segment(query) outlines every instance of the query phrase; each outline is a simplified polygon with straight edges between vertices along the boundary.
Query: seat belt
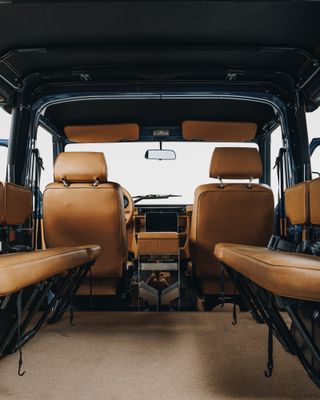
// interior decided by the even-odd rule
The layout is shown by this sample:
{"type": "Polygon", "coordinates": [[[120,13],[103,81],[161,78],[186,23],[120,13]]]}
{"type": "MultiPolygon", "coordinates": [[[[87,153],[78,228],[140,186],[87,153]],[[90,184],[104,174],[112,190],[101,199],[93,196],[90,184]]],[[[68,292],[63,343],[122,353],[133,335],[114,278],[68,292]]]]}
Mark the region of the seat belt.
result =
{"type": "Polygon", "coordinates": [[[285,236],[286,232],[285,215],[284,189],[284,180],[285,182],[284,173],[284,154],[288,151],[284,148],[280,148],[278,156],[277,156],[275,164],[273,168],[277,168],[278,190],[278,194],[279,216],[279,236],[281,237],[285,236]]]}
{"type": "Polygon", "coordinates": [[[225,268],[223,263],[221,261],[220,263],[220,290],[219,297],[220,305],[223,309],[226,300],[225,291],[225,268]]]}
{"type": "Polygon", "coordinates": [[[233,310],[233,314],[232,323],[234,326],[237,325],[238,318],[237,317],[237,304],[236,300],[237,292],[237,272],[235,272],[234,279],[235,290],[234,291],[234,297],[233,310]]]}
{"type": "Polygon", "coordinates": [[[278,230],[275,235],[271,236],[268,246],[268,248],[275,251],[278,250],[290,252],[294,251],[294,245],[291,241],[286,239],[286,219],[284,195],[285,189],[285,179],[284,172],[285,174],[284,161],[284,156],[287,150],[284,148],[280,148],[279,153],[276,159],[273,169],[277,168],[278,190],[278,211],[279,215],[278,224],[278,230]]]}
{"type": "Polygon", "coordinates": [[[40,153],[38,149],[34,148],[32,151],[35,160],[34,167],[34,186],[33,184],[34,192],[34,200],[35,204],[34,211],[34,248],[37,249],[38,245],[39,230],[40,212],[40,196],[41,198],[40,185],[41,171],[44,170],[42,157],[41,159],[40,154],[40,153]]]}

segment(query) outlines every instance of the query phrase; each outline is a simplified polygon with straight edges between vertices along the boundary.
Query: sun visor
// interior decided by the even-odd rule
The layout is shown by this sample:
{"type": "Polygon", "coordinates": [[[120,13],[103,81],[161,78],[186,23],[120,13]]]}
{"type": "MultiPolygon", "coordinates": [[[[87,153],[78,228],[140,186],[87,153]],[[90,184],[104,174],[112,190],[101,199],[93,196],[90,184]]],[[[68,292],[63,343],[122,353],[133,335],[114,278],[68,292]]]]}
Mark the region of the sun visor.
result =
{"type": "Polygon", "coordinates": [[[139,139],[139,125],[134,123],[130,123],[126,124],[115,124],[93,125],[78,125],[66,126],[64,129],[66,135],[69,141],[79,143],[99,143],[110,142],[131,141],[135,141],[139,139]]]}
{"type": "Polygon", "coordinates": [[[197,140],[211,142],[244,142],[251,141],[255,137],[257,130],[257,124],[252,122],[233,122],[211,121],[193,121],[189,120],[182,123],[182,135],[185,140],[197,140]]]}

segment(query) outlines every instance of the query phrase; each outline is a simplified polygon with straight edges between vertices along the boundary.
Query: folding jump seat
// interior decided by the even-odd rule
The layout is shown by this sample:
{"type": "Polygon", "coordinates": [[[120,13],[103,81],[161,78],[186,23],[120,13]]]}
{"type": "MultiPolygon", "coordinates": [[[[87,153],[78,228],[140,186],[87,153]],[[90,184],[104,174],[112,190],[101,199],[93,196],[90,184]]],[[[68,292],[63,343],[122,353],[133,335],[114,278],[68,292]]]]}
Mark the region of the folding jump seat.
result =
{"type": "Polygon", "coordinates": [[[24,224],[32,214],[32,193],[30,189],[6,182],[0,182],[0,253],[15,251],[28,248],[28,246],[19,246],[14,248],[11,244],[12,240],[16,241],[16,228],[24,224]]]}
{"type": "MultiPolygon", "coordinates": [[[[272,339],[273,333],[289,352],[297,356],[311,378],[320,387],[320,319],[320,257],[304,254],[272,250],[265,247],[257,247],[226,243],[218,243],[214,249],[214,256],[218,258],[231,275],[253,316],[257,322],[266,322],[269,327],[269,358],[267,376],[271,375],[273,367],[272,350],[272,339]],[[286,311],[291,320],[290,328],[280,311],[286,311]]],[[[286,211],[291,223],[302,226],[318,226],[320,222],[319,206],[320,196],[320,179],[300,184],[287,190],[286,195],[286,211]]]]}
{"type": "MultiPolygon", "coordinates": [[[[0,255],[0,357],[19,349],[34,336],[50,315],[50,322],[58,321],[69,306],[73,296],[88,271],[100,254],[100,247],[95,245],[83,245],[85,246],[54,248],[48,250],[30,251],[0,255]],[[42,310],[36,320],[35,315],[38,310],[42,310]],[[50,301],[48,296],[51,292],[50,301]]],[[[0,183],[0,225],[6,230],[8,226],[15,226],[23,224],[31,215],[32,209],[32,197],[29,189],[6,183],[0,183]]],[[[19,369],[19,374],[22,374],[21,369],[22,362],[20,358],[19,369]]],[[[7,245],[6,251],[10,250],[7,245]]]]}

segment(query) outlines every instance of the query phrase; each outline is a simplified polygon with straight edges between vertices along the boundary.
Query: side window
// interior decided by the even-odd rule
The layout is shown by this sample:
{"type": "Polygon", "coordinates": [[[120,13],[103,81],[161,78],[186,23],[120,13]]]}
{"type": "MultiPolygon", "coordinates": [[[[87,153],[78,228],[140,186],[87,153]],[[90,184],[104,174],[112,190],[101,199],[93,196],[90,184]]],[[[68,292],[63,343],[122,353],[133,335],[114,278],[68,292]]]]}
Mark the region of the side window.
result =
{"type": "Polygon", "coordinates": [[[7,141],[9,140],[10,130],[11,119],[11,115],[6,112],[1,108],[0,109],[0,181],[5,181],[6,179],[7,159],[8,153],[8,149],[6,145],[7,141]]]}
{"type": "Polygon", "coordinates": [[[275,203],[276,204],[277,204],[278,198],[278,183],[277,170],[274,166],[279,153],[279,149],[283,146],[282,133],[281,127],[278,127],[271,135],[271,149],[270,160],[271,176],[270,174],[271,180],[271,187],[274,195],[275,203]]]}
{"type": "Polygon", "coordinates": [[[311,156],[311,160],[312,176],[313,178],[317,178],[320,177],[320,136],[319,139],[319,143],[315,149],[314,150],[311,156]]]}
{"type": "Polygon", "coordinates": [[[37,137],[36,146],[40,153],[40,157],[41,157],[43,161],[43,165],[44,169],[41,172],[40,185],[40,189],[42,193],[47,185],[48,184],[53,182],[53,139],[51,133],[39,126],[37,133],[37,137]]]}
{"type": "Polygon", "coordinates": [[[316,178],[320,176],[320,107],[318,109],[311,113],[307,113],[306,117],[308,130],[309,142],[316,142],[318,145],[314,150],[311,156],[311,168],[313,173],[311,177],[316,178]]]}
{"type": "Polygon", "coordinates": [[[0,181],[5,181],[6,179],[6,173],[7,161],[8,149],[6,146],[2,146],[0,140],[0,181]]]}

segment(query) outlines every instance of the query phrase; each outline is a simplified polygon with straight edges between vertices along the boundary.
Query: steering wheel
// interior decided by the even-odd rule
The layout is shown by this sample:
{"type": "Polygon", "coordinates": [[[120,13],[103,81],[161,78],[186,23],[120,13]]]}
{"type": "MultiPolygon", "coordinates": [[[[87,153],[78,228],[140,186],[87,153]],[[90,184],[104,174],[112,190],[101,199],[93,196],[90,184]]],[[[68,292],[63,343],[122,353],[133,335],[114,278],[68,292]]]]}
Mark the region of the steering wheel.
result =
{"type": "Polygon", "coordinates": [[[123,195],[124,206],[125,218],[126,226],[129,226],[132,221],[135,207],[134,204],[133,200],[131,196],[127,190],[125,188],[121,187],[121,188],[123,195]]]}

